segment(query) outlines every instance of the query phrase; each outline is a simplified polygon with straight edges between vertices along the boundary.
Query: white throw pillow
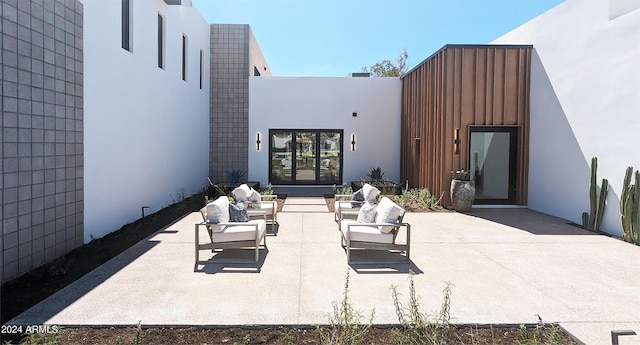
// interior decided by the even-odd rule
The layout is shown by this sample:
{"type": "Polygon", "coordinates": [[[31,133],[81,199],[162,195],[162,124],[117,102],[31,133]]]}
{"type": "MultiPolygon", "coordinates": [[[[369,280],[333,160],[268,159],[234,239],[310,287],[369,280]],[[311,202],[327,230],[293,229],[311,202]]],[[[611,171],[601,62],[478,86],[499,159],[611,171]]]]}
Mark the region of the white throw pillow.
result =
{"type": "Polygon", "coordinates": [[[376,206],[367,202],[363,204],[358,213],[357,220],[360,223],[373,223],[375,222],[376,214],[376,206]]]}
{"type": "Polygon", "coordinates": [[[206,210],[207,222],[216,224],[219,223],[225,223],[229,222],[229,199],[225,196],[221,196],[213,202],[212,202],[207,205],[206,210]]]}
{"type": "MultiPolygon", "coordinates": [[[[378,204],[376,209],[377,213],[375,223],[398,223],[398,218],[402,209],[402,208],[386,197],[383,197],[381,201],[378,204]]],[[[381,232],[388,233],[393,229],[393,226],[380,226],[379,228],[381,232]]]]}
{"type": "Polygon", "coordinates": [[[247,195],[247,199],[252,202],[260,202],[261,200],[261,196],[258,192],[253,189],[250,189],[250,193],[247,195]]]}
{"type": "Polygon", "coordinates": [[[247,184],[243,184],[233,190],[232,193],[233,198],[237,201],[247,201],[252,191],[252,190],[247,184]]]}
{"type": "Polygon", "coordinates": [[[365,201],[370,202],[375,202],[380,193],[380,191],[375,187],[367,183],[366,182],[362,188],[362,191],[364,198],[365,201]]]}

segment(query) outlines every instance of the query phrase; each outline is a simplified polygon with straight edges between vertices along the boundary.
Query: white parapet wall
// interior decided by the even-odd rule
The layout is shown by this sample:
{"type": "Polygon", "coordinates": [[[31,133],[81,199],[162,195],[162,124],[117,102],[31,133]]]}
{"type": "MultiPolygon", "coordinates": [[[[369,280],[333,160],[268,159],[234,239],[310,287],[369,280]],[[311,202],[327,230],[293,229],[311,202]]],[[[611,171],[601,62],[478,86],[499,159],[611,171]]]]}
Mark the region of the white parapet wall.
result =
{"type": "Polygon", "coordinates": [[[148,214],[201,190],[207,184],[209,144],[209,25],[194,7],[173,5],[157,0],[131,0],[131,52],[122,48],[121,35],[122,20],[121,1],[85,1],[84,6],[84,235],[85,242],[118,229],[123,225],[141,217],[141,206],[149,206],[148,214]],[[158,68],[158,13],[164,17],[164,68],[158,68]],[[186,82],[182,76],[183,36],[186,37],[186,82]],[[200,83],[201,50],[203,54],[202,65],[204,69],[200,83]]]}
{"type": "Polygon", "coordinates": [[[626,166],[640,167],[640,57],[640,0],[568,0],[492,42],[498,44],[534,44],[534,50],[532,62],[531,99],[529,194],[528,204],[530,208],[580,223],[582,212],[589,211],[589,180],[591,157],[598,157],[598,186],[602,178],[608,179],[610,186],[601,230],[616,235],[622,235],[619,203],[626,166]]]}
{"type": "Polygon", "coordinates": [[[249,164],[248,179],[265,184],[269,182],[269,129],[336,129],[343,130],[343,179],[345,183],[363,178],[365,173],[371,168],[380,167],[390,181],[399,182],[400,153],[401,97],[401,82],[399,78],[314,77],[249,77],[249,164]],[[262,150],[256,151],[256,135],[259,131],[262,136],[262,150]],[[351,134],[356,134],[356,151],[351,151],[351,134]]]}

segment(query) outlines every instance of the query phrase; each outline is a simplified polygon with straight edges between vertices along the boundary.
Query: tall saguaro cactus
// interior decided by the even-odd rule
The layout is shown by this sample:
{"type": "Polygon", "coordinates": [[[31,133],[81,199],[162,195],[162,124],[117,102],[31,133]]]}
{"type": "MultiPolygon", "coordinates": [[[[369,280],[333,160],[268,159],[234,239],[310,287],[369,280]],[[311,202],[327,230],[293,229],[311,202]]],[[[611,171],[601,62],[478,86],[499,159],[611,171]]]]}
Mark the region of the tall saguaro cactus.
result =
{"type": "Polygon", "coordinates": [[[583,228],[594,231],[598,231],[601,223],[604,212],[606,199],[608,192],[608,179],[602,179],[601,187],[599,197],[597,193],[597,157],[593,157],[591,164],[590,193],[590,213],[585,212],[582,214],[583,228]]]}
{"type": "Polygon", "coordinates": [[[623,237],[625,241],[640,245],[640,170],[635,172],[635,184],[631,184],[631,180],[633,173],[633,167],[628,167],[625,175],[621,197],[620,204],[622,226],[623,228],[623,237]]]}

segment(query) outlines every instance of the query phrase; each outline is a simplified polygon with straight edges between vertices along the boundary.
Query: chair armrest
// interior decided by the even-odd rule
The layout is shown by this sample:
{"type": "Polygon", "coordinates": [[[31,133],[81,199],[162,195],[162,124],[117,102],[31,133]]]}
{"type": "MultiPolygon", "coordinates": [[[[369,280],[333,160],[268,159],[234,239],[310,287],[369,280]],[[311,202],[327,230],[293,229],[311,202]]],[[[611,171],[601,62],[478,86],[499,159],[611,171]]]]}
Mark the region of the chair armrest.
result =
{"type": "MultiPolygon", "coordinates": [[[[336,194],[335,193],[334,198],[337,202],[339,198],[340,199],[344,198],[350,200],[351,200],[352,196],[352,194],[336,194]]],[[[339,200],[342,201],[348,201],[346,200],[339,200]]]]}
{"type": "Polygon", "coordinates": [[[410,227],[410,223],[351,223],[346,225],[349,227],[354,226],[384,226],[403,227],[410,227]]]}

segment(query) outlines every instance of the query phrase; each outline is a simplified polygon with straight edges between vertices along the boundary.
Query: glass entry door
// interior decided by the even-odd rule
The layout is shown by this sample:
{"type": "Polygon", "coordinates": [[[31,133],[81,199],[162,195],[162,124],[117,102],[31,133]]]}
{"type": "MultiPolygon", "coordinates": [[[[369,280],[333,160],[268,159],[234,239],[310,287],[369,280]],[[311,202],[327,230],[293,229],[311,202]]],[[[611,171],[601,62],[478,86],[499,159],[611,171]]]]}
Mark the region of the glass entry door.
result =
{"type": "Polygon", "coordinates": [[[475,180],[476,191],[475,198],[477,204],[510,204],[515,203],[516,156],[517,148],[517,127],[471,127],[470,134],[470,160],[469,164],[472,175],[475,180]]]}
{"type": "Polygon", "coordinates": [[[270,154],[269,167],[269,178],[271,183],[276,184],[342,184],[342,130],[270,130],[270,139],[269,150],[270,154]]]}

